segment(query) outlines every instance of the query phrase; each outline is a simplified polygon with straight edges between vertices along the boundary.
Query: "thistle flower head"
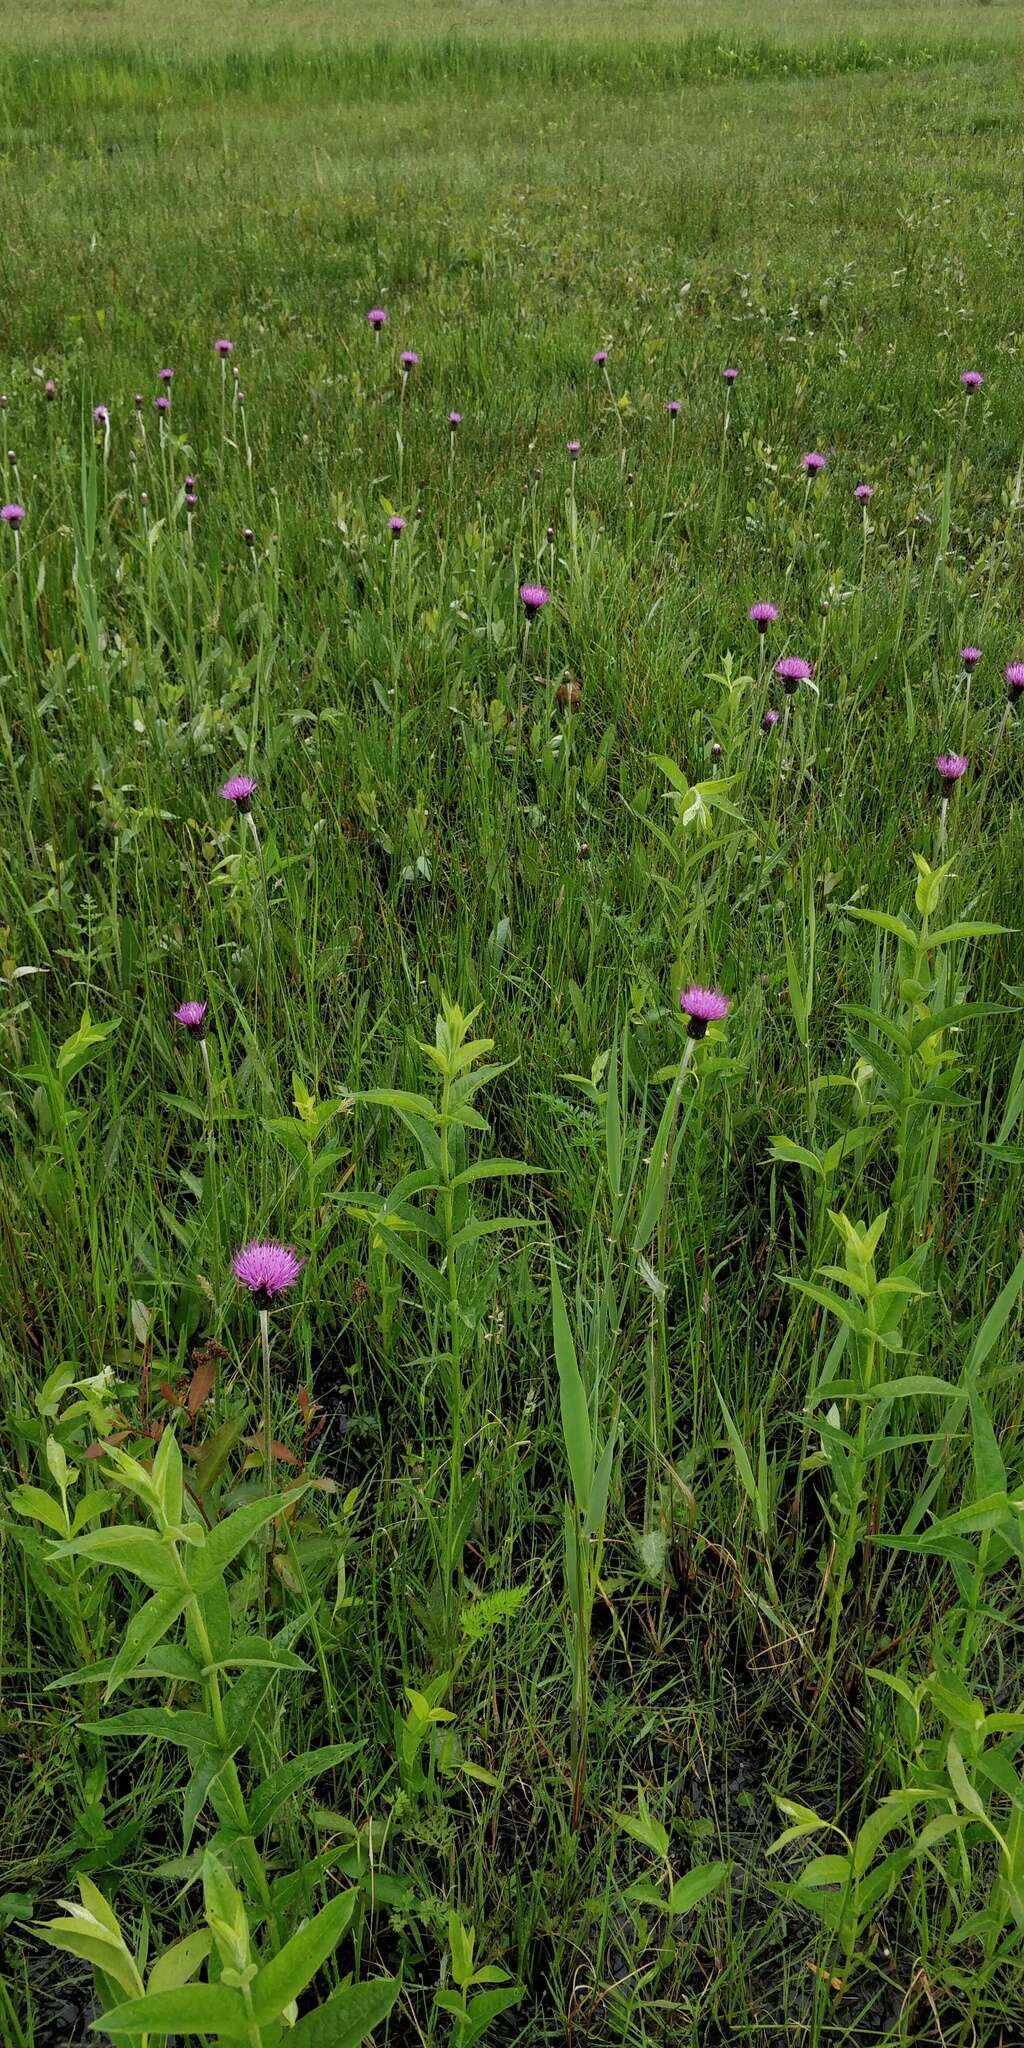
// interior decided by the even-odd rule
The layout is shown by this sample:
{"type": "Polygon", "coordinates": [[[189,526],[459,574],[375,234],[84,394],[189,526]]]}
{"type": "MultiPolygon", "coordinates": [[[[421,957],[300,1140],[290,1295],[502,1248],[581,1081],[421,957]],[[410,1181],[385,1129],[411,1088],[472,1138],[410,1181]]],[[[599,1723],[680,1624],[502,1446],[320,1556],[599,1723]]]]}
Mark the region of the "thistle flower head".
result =
{"type": "Polygon", "coordinates": [[[740,375],[738,368],[731,366],[727,366],[723,371],[723,379],[729,385],[733,385],[740,375]]]}
{"type": "Polygon", "coordinates": [[[549,601],[549,591],[542,585],[524,584],[520,587],[519,595],[529,620],[534,618],[549,601]]]}
{"type": "Polygon", "coordinates": [[[56,396],[57,387],[54,379],[51,377],[46,379],[44,386],[44,392],[46,399],[52,401],[56,396]]]}
{"type": "Polygon", "coordinates": [[[168,367],[160,370],[159,375],[160,381],[168,386],[173,380],[175,372],[173,368],[168,367]]]}
{"type": "Polygon", "coordinates": [[[20,526],[25,516],[25,508],[17,503],[9,503],[0,508],[0,520],[16,531],[20,526]]]}
{"type": "Polygon", "coordinates": [[[1024,691],[1024,662],[1015,662],[1008,665],[1005,670],[1005,679],[1009,689],[1011,700],[1016,701],[1024,691]]]}
{"type": "Polygon", "coordinates": [[[976,370],[964,370],[960,376],[960,382],[964,389],[969,393],[976,391],[981,388],[985,380],[984,374],[976,370]]]}
{"type": "Polygon", "coordinates": [[[397,539],[405,529],[407,522],[401,515],[394,515],[389,518],[388,523],[389,530],[394,538],[397,539]]]}
{"type": "Polygon", "coordinates": [[[171,402],[169,396],[165,393],[161,393],[156,396],[153,401],[154,409],[163,415],[169,411],[171,402]]]}
{"type": "Polygon", "coordinates": [[[109,422],[110,416],[108,406],[101,404],[95,407],[93,411],[93,418],[96,423],[106,426],[109,422]]]}
{"type": "Polygon", "coordinates": [[[774,672],[783,685],[788,694],[793,694],[801,683],[809,682],[813,677],[814,672],[813,665],[803,658],[795,656],[786,656],[776,662],[774,672]]]}
{"type": "Polygon", "coordinates": [[[761,721],[762,729],[765,733],[770,733],[778,722],[780,714],[776,708],[769,707],[765,712],[761,721]]]}
{"type": "Polygon", "coordinates": [[[415,351],[409,350],[401,351],[400,360],[403,369],[407,371],[417,366],[419,361],[418,355],[415,351]]]}
{"type": "Polygon", "coordinates": [[[230,339],[222,337],[214,340],[213,346],[216,352],[221,358],[225,358],[233,352],[234,344],[230,339]]]}
{"type": "Polygon", "coordinates": [[[599,349],[593,352],[592,359],[593,364],[599,367],[603,366],[607,363],[608,357],[608,351],[603,349],[599,349]]]}
{"type": "Polygon", "coordinates": [[[138,391],[134,396],[134,403],[136,411],[141,411],[144,405],[144,395],[138,391]]]}
{"type": "Polygon", "coordinates": [[[853,495],[857,501],[865,505],[871,502],[874,495],[874,488],[867,483],[860,483],[855,487],[853,495]]]}
{"type": "Polygon", "coordinates": [[[205,1028],[204,1022],[208,1007],[205,1001],[189,1000],[181,1004],[174,1012],[174,1021],[195,1037],[203,1037],[205,1028]]]}
{"type": "Polygon", "coordinates": [[[240,812],[247,813],[251,808],[251,800],[257,785],[255,779],[245,775],[240,775],[228,779],[219,791],[223,799],[234,804],[240,812]]]}
{"type": "Polygon", "coordinates": [[[764,633],[770,624],[776,622],[779,615],[777,607],[770,602],[760,601],[755,603],[750,607],[748,616],[757,627],[759,632],[764,633]]]}
{"type": "Polygon", "coordinates": [[[810,451],[802,456],[802,466],[808,475],[816,475],[825,469],[827,465],[827,457],[819,451],[810,451]]]}
{"type": "Polygon", "coordinates": [[[581,444],[578,439],[571,439],[567,441],[566,447],[571,460],[574,461],[578,458],[580,452],[581,444]]]}
{"type": "Polygon", "coordinates": [[[969,673],[976,667],[982,658],[982,649],[972,646],[968,646],[960,649],[959,658],[964,669],[969,673]]]}
{"type": "Polygon", "coordinates": [[[454,410],[448,414],[448,426],[453,431],[457,430],[462,423],[463,416],[460,411],[454,410]]]}
{"type": "Polygon", "coordinates": [[[271,1241],[254,1240],[244,1244],[232,1257],[232,1270],[240,1285],[250,1292],[257,1307],[262,1310],[270,1309],[276,1298],[296,1283],[305,1262],[294,1249],[271,1241]]]}
{"type": "Polygon", "coordinates": [[[680,1008],[687,1020],[688,1035],[692,1038],[702,1038],[706,1034],[709,1023],[724,1020],[731,1006],[729,999],[720,991],[692,984],[681,991],[679,999],[680,1008]]]}
{"type": "Polygon", "coordinates": [[[935,767],[943,783],[952,785],[965,775],[968,765],[968,758],[962,755],[953,753],[943,753],[936,756],[935,767]]]}
{"type": "Polygon", "coordinates": [[[667,401],[667,411],[670,417],[674,418],[678,417],[681,411],[681,401],[675,400],[667,401]]]}
{"type": "Polygon", "coordinates": [[[386,309],[382,307],[372,307],[367,311],[366,320],[373,330],[378,331],[386,324],[388,316],[386,309]]]}

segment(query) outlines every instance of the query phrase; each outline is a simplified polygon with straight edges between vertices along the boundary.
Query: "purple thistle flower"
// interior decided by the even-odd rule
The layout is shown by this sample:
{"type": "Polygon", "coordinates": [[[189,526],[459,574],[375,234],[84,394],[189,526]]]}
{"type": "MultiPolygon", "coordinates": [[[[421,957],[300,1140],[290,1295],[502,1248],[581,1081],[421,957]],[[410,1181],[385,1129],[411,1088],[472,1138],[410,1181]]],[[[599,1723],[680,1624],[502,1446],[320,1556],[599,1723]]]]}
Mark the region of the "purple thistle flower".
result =
{"type": "Polygon", "coordinates": [[[777,621],[779,615],[777,607],[773,603],[760,601],[755,603],[750,607],[748,615],[750,620],[757,626],[759,633],[765,633],[769,625],[777,621]]]}
{"type": "Polygon", "coordinates": [[[856,486],[853,494],[856,500],[865,505],[871,502],[874,495],[874,491],[873,487],[865,483],[861,483],[856,486]]]}
{"type": "Polygon", "coordinates": [[[963,777],[968,767],[968,757],[952,753],[944,753],[936,756],[935,767],[943,783],[953,784],[963,777]]]}
{"type": "Polygon", "coordinates": [[[731,366],[727,366],[723,371],[723,377],[725,382],[729,385],[733,385],[740,375],[738,368],[731,366]]]}
{"type": "Polygon", "coordinates": [[[234,345],[232,340],[222,337],[214,340],[213,346],[216,352],[222,359],[228,357],[233,351],[234,345]]]}
{"type": "Polygon", "coordinates": [[[51,401],[55,399],[57,388],[55,380],[51,377],[46,380],[44,387],[44,393],[47,400],[51,401]]]}
{"type": "Polygon", "coordinates": [[[782,683],[787,694],[793,694],[801,683],[810,681],[814,673],[813,665],[803,658],[794,656],[786,656],[776,662],[774,672],[782,683]]]}
{"type": "Polygon", "coordinates": [[[807,475],[817,475],[827,467],[827,457],[819,451],[812,451],[805,454],[802,458],[802,465],[807,475]]]}
{"type": "Polygon", "coordinates": [[[255,1305],[261,1310],[269,1309],[279,1295],[296,1283],[305,1262],[294,1249],[271,1241],[253,1240],[242,1246],[232,1257],[232,1270],[238,1282],[252,1294],[255,1305]]]}
{"type": "Polygon", "coordinates": [[[396,540],[406,528],[407,521],[400,515],[394,515],[389,518],[388,523],[389,529],[391,533],[396,540]]]}
{"type": "Polygon", "coordinates": [[[1015,662],[1008,665],[1005,670],[1005,679],[1008,686],[1011,703],[1016,703],[1024,691],[1024,662],[1015,662]]]}
{"type": "Polygon", "coordinates": [[[681,402],[677,400],[667,401],[667,412],[671,418],[675,418],[681,413],[681,402]]]}
{"type": "Polygon", "coordinates": [[[134,396],[134,403],[136,411],[141,411],[144,405],[144,394],[137,392],[134,396]]]}
{"type": "Polygon", "coordinates": [[[192,511],[198,503],[198,497],[196,493],[186,491],[184,494],[184,504],[187,510],[192,511]]]}
{"type": "Polygon", "coordinates": [[[205,1001],[190,1000],[181,1004],[174,1012],[174,1021],[195,1037],[200,1038],[204,1035],[204,1022],[208,1006],[205,1001]]]}
{"type": "Polygon", "coordinates": [[[25,516],[25,508],[17,503],[9,503],[0,508],[0,519],[11,528],[16,531],[20,526],[25,516]]]}
{"type": "Polygon", "coordinates": [[[711,743],[710,754],[713,761],[718,762],[722,757],[723,748],[720,743],[716,741],[711,743]]]}
{"type": "Polygon", "coordinates": [[[731,1006],[729,999],[719,991],[698,985],[691,985],[681,991],[679,999],[680,1009],[687,1019],[687,1033],[692,1038],[703,1038],[706,1034],[709,1023],[724,1020],[731,1006]]]}
{"type": "Polygon", "coordinates": [[[602,348],[594,352],[592,356],[592,361],[595,366],[602,367],[607,363],[608,357],[608,352],[602,348]]]}
{"type": "Polygon", "coordinates": [[[93,417],[95,422],[104,426],[109,425],[109,410],[106,405],[100,404],[95,407],[93,411],[93,417]]]}
{"type": "Polygon", "coordinates": [[[960,377],[961,384],[967,392],[971,393],[980,389],[985,380],[983,373],[976,370],[965,370],[960,377]]]}
{"type": "Polygon", "coordinates": [[[972,646],[967,646],[960,650],[959,657],[961,664],[968,673],[972,672],[982,658],[982,649],[972,646]]]}
{"type": "Polygon", "coordinates": [[[153,403],[154,408],[158,413],[165,414],[169,412],[171,403],[170,398],[167,394],[161,393],[154,398],[153,403]]]}
{"type": "Polygon", "coordinates": [[[379,307],[372,307],[366,314],[367,322],[376,333],[386,324],[388,317],[386,309],[379,307]]]}
{"type": "Polygon", "coordinates": [[[173,368],[163,368],[159,373],[160,381],[168,386],[173,380],[175,372],[173,368]]]}
{"type": "Polygon", "coordinates": [[[761,721],[762,729],[766,733],[770,733],[779,720],[780,713],[775,709],[770,706],[765,712],[761,721]]]}
{"type": "Polygon", "coordinates": [[[448,416],[448,422],[449,428],[453,431],[457,430],[462,423],[463,415],[457,411],[451,411],[448,416]]]}
{"type": "Polygon", "coordinates": [[[566,445],[571,461],[575,462],[579,456],[581,444],[578,439],[570,439],[566,445]]]}
{"type": "Polygon", "coordinates": [[[549,600],[549,592],[545,586],[525,584],[520,587],[519,595],[529,621],[534,619],[549,600]]]}
{"type": "Polygon", "coordinates": [[[195,489],[195,479],[193,475],[187,474],[184,479],[184,488],[187,493],[195,489]]]}
{"type": "Polygon", "coordinates": [[[418,354],[414,351],[410,350],[401,351],[400,360],[403,370],[407,371],[417,366],[419,362],[418,354]]]}
{"type": "Polygon", "coordinates": [[[234,804],[240,813],[247,814],[251,809],[251,800],[257,785],[255,779],[244,775],[229,778],[221,787],[220,794],[223,799],[234,804]]]}

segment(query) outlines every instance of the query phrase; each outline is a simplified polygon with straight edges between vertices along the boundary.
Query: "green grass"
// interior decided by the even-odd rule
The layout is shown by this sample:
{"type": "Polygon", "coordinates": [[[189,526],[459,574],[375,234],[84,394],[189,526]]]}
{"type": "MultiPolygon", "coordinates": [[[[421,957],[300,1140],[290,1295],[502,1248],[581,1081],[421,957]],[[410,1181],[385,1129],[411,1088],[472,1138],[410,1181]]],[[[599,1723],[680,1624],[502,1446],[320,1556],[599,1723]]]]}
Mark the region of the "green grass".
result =
{"type": "MultiPolygon", "coordinates": [[[[376,1877],[332,1974],[404,1973],[385,2042],[450,2040],[435,2005],[453,1907],[525,1992],[486,2039],[522,2043],[1013,2042],[1022,1993],[1018,1937],[981,1920],[995,1873],[983,1826],[944,1781],[967,1843],[894,1875],[845,1950],[791,1884],[823,1838],[770,1855],[782,1795],[853,1831],[878,1800],[948,1768],[947,1723],[930,1695],[921,1729],[876,1673],[912,1684],[951,1667],[989,1713],[1021,1707],[1023,1608],[1013,1495],[1022,1473],[1018,1303],[978,1338],[1020,1255],[1022,744],[1001,677],[1021,644],[1021,416],[1019,22],[1007,7],[610,8],[288,8],[162,10],[54,5],[1,32],[4,497],[28,508],[19,537],[0,532],[1,1486],[53,1485],[44,1440],[56,1434],[87,1488],[107,1487],[96,1438],[175,1418],[192,1478],[217,1427],[238,1433],[209,1514],[263,1489],[258,1321],[229,1275],[230,1251],[253,1233],[297,1243],[308,1264],[272,1327],[274,1434],[329,1482],[239,1580],[237,1622],[310,1616],[300,1646],[310,1671],[277,1678],[239,1765],[252,1782],[312,1743],[359,1747],[287,1808],[267,1850],[275,1872],[372,1840],[376,1877]],[[454,1318],[438,1244],[414,1238],[440,1292],[360,1216],[420,1162],[414,1131],[365,1093],[434,1087],[420,1050],[445,999],[473,1010],[496,1065],[467,1154],[526,1162],[529,1178],[476,1182],[473,1213],[510,1225],[460,1252],[454,1318]],[[550,1294],[553,1245],[599,1448],[616,1428],[590,1654],[575,1658],[562,1557],[567,1465],[550,1294]],[[827,1210],[889,1218],[877,1269],[912,1275],[902,1354],[864,1345],[796,1286],[843,1256],[827,1210]],[[726,1886],[673,1924],[624,1898],[658,1863],[615,1821],[644,1796],[669,1833],[671,1870],[726,1859],[726,1886]],[[638,1222],[683,1044],[676,997],[691,979],[727,989],[734,1007],[685,1075],[670,1195],[638,1222]],[[940,861],[935,753],[952,745],[971,757],[945,825],[951,871],[915,968],[863,909],[916,921],[914,853],[940,861]],[[974,1408],[925,1387],[869,1411],[900,1443],[866,1460],[851,1519],[841,1459],[857,1456],[856,1372],[957,1381],[974,1358],[974,1408]],[[394,1715],[436,1680],[467,1775],[438,1749],[423,1786],[398,1772],[394,1715]],[[781,608],[766,648],[814,660],[817,678],[768,736],[759,721],[773,690],[746,610],[765,596],[781,608]],[[999,1501],[970,1553],[890,1548],[981,1496],[999,1501]],[[209,998],[214,1144],[201,1053],[170,1018],[189,995],[209,998]],[[282,1122],[311,1098],[341,1104],[320,1141],[322,1172],[282,1122]],[[243,767],[257,775],[258,849],[217,788],[243,767]],[[110,1031],[77,1076],[54,1063],[85,1012],[110,1031]],[[194,1419],[172,1405],[205,1355],[216,1382],[194,1419]],[[525,642],[516,587],[541,579],[553,598],[525,642]],[[825,1193],[806,1159],[855,1132],[825,1193]],[[711,792],[705,832],[662,763],[711,792]],[[478,1602],[511,1588],[523,1604],[483,1631],[478,1602]],[[162,364],[176,369],[164,436],[151,403],[162,364]],[[886,1031],[945,1019],[913,1053],[886,1031]],[[938,926],[1001,926],[931,951],[938,926]],[[324,1433],[305,1443],[299,1389],[318,1403],[324,1433]],[[830,464],[807,492],[799,458],[818,447],[830,464]],[[970,641],[985,653],[968,689],[956,653],[970,641]],[[51,1390],[62,1365],[105,1388],[51,1390]],[[406,346],[422,358],[403,395],[395,361],[406,346]],[[977,365],[987,383],[966,405],[958,373],[977,365]],[[446,1569],[462,1484],[476,1486],[446,1569]],[[223,385],[212,338],[236,344],[223,385]],[[874,485],[868,532],[851,492],[874,485]],[[379,347],[363,316],[389,308],[379,347]]],[[[5,1506],[0,1524],[5,1886],[45,1917],[85,1868],[136,1932],[144,1902],[163,1942],[196,1920],[177,1860],[187,1757],[96,1733],[97,1691],[46,1690],[64,1672],[116,1650],[137,1600],[130,1584],[56,1567],[28,1518],[5,1506]]],[[[0,1971],[0,2038],[18,2045],[77,2037],[20,1906],[0,1971]]],[[[981,1767],[958,1731],[975,1792],[1011,1846],[1016,1729],[995,1782],[981,1767]]]]}

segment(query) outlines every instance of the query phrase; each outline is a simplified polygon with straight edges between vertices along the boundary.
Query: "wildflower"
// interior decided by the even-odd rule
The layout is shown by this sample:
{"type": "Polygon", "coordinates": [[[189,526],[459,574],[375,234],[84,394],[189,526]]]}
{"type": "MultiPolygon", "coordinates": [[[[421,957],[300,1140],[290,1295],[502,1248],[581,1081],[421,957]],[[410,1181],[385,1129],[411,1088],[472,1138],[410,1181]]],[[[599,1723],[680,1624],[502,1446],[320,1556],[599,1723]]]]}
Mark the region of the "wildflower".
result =
{"type": "Polygon", "coordinates": [[[400,356],[400,360],[403,370],[407,372],[418,365],[419,361],[418,355],[415,351],[409,350],[404,350],[400,356]]]}
{"type": "Polygon", "coordinates": [[[462,423],[462,414],[457,411],[451,411],[448,416],[448,423],[449,427],[452,432],[456,431],[462,423]]]}
{"type": "Polygon", "coordinates": [[[779,720],[779,713],[776,709],[769,707],[765,712],[761,721],[762,730],[766,733],[770,733],[779,720]]]}
{"type": "Polygon", "coordinates": [[[134,397],[134,403],[136,411],[141,411],[144,405],[144,394],[137,392],[134,397]]]}
{"type": "Polygon", "coordinates": [[[982,649],[968,645],[960,650],[959,659],[965,670],[969,673],[977,666],[982,657],[982,649]]]}
{"type": "Polygon", "coordinates": [[[681,1012],[686,1016],[688,1035],[692,1038],[703,1038],[706,1034],[709,1023],[724,1020],[731,1006],[729,999],[719,991],[696,985],[691,985],[681,992],[679,1000],[681,1012]]]}
{"type": "Polygon", "coordinates": [[[960,377],[960,381],[966,392],[971,393],[979,390],[985,381],[983,373],[976,370],[965,370],[960,377]]]}
{"type": "Polygon", "coordinates": [[[935,767],[943,783],[953,784],[963,777],[968,767],[968,757],[952,753],[944,753],[936,756],[935,767]]]}
{"type": "Polygon", "coordinates": [[[174,1021],[196,1038],[204,1036],[207,1005],[205,1001],[190,1000],[181,1004],[174,1012],[174,1021]]]}
{"type": "Polygon", "coordinates": [[[814,672],[813,665],[801,657],[787,656],[776,662],[774,671],[788,694],[792,695],[801,683],[808,682],[812,679],[814,672]]]}
{"type": "Polygon", "coordinates": [[[730,366],[723,369],[723,378],[727,385],[733,385],[740,374],[738,368],[730,366]]]}
{"type": "Polygon", "coordinates": [[[109,410],[106,405],[100,404],[95,407],[93,411],[93,418],[96,423],[105,427],[109,424],[110,415],[109,410]]]}
{"type": "Polygon", "coordinates": [[[606,365],[608,358],[608,352],[602,348],[593,353],[592,357],[592,361],[595,366],[602,367],[606,365]]]}
{"type": "Polygon", "coordinates": [[[196,493],[186,491],[184,495],[184,505],[188,511],[194,510],[198,503],[198,497],[196,493]]]}
{"type": "Polygon", "coordinates": [[[243,540],[246,546],[250,548],[255,548],[255,536],[253,530],[247,527],[243,531],[243,540]]]}
{"type": "Polygon", "coordinates": [[[723,750],[720,742],[715,741],[711,743],[710,752],[711,759],[716,762],[721,761],[723,750]]]}
{"type": "Polygon", "coordinates": [[[55,399],[57,388],[55,380],[51,377],[46,380],[44,387],[44,393],[47,400],[51,401],[55,399]]]}
{"type": "Polygon", "coordinates": [[[817,451],[812,451],[802,456],[802,465],[806,473],[810,476],[817,475],[827,467],[827,459],[825,455],[817,451]]]}
{"type": "Polygon", "coordinates": [[[1011,704],[1016,704],[1024,691],[1024,662],[1016,662],[1008,665],[1005,670],[1005,678],[1009,691],[1009,700],[1011,704]]]}
{"type": "Polygon", "coordinates": [[[874,495],[874,491],[873,487],[865,483],[861,483],[856,486],[853,494],[856,500],[865,505],[871,502],[874,495]]]}
{"type": "Polygon", "coordinates": [[[387,322],[388,315],[386,309],[379,307],[370,308],[366,315],[367,322],[375,332],[379,332],[387,322]]]}
{"type": "Polygon", "coordinates": [[[233,351],[234,345],[232,340],[223,337],[215,339],[213,345],[217,354],[223,359],[229,356],[233,351]]]}
{"type": "Polygon", "coordinates": [[[395,515],[389,518],[388,523],[389,529],[393,537],[397,540],[406,527],[407,521],[399,515],[395,515]]]}
{"type": "Polygon", "coordinates": [[[571,461],[575,463],[579,456],[581,444],[578,439],[571,439],[566,444],[568,453],[571,461]]]}
{"type": "Polygon", "coordinates": [[[173,368],[163,368],[159,373],[160,381],[166,385],[170,385],[173,380],[175,372],[173,368]]]}
{"type": "Polygon", "coordinates": [[[277,1297],[296,1283],[305,1262],[294,1249],[271,1241],[251,1241],[240,1248],[232,1257],[232,1270],[238,1282],[250,1292],[257,1307],[264,1311],[271,1307],[277,1297]]]}
{"type": "Polygon", "coordinates": [[[247,814],[251,809],[251,799],[257,785],[255,779],[243,775],[230,778],[219,790],[223,799],[234,804],[240,813],[247,814]]]}
{"type": "Polygon", "coordinates": [[[17,532],[25,516],[25,508],[17,503],[9,503],[0,508],[0,520],[17,532]]]}
{"type": "Polygon", "coordinates": [[[677,400],[667,401],[667,411],[670,417],[674,419],[679,416],[681,409],[681,402],[677,400]]]}
{"type": "Polygon", "coordinates": [[[169,412],[171,402],[169,397],[166,393],[161,393],[154,398],[153,403],[154,409],[163,415],[169,412]]]}
{"type": "Polygon", "coordinates": [[[770,624],[776,622],[779,616],[777,607],[771,603],[759,601],[750,607],[748,615],[750,619],[757,627],[759,633],[764,634],[770,624]]]}
{"type": "Polygon", "coordinates": [[[520,587],[519,595],[527,616],[528,621],[534,619],[548,602],[550,593],[545,586],[525,584],[520,587]]]}

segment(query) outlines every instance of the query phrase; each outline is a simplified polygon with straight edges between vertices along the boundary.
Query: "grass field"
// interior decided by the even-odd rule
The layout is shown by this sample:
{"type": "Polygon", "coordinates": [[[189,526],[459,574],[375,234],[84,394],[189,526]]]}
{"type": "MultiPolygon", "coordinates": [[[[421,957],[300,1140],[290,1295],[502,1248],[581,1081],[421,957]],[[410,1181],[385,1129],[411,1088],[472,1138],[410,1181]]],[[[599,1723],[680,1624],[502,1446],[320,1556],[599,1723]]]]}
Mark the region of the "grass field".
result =
{"type": "Polygon", "coordinates": [[[0,495],[0,1109],[0,2040],[5,2048],[198,2041],[702,2048],[885,2042],[1021,2048],[1024,1875],[1021,1322],[1023,720],[1006,667],[1023,661],[1020,13],[1006,5],[464,5],[48,5],[0,22],[0,495]],[[267,1310],[231,1267],[248,1239],[294,1247],[303,1265],[267,1310]],[[728,999],[704,1034],[681,1005],[693,983],[728,999]]]}

